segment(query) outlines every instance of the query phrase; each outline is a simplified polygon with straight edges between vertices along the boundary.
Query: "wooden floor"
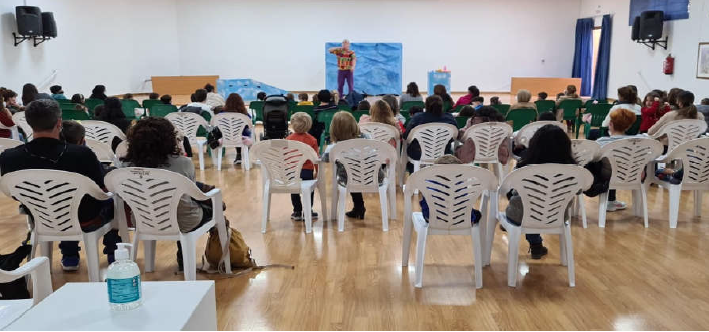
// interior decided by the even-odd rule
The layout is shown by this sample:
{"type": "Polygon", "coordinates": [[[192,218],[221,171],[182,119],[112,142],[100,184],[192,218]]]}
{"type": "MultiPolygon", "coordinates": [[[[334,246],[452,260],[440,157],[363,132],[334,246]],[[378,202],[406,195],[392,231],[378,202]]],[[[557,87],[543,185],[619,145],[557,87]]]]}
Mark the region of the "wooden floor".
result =
{"type": "MultiPolygon", "coordinates": [[[[572,230],[576,263],[576,288],[569,288],[565,267],[560,266],[558,240],[552,236],[543,236],[550,254],[540,261],[530,260],[526,243],[521,244],[518,288],[509,288],[506,283],[507,259],[506,234],[498,230],[494,242],[491,266],[483,268],[484,287],[478,291],[474,287],[471,241],[469,237],[430,237],[427,250],[423,289],[413,288],[415,252],[412,247],[412,266],[401,268],[403,198],[398,194],[398,220],[391,221],[389,232],[382,232],[377,195],[365,195],[368,212],[365,220],[347,220],[345,232],[337,232],[336,222],[315,222],[313,234],[304,234],[304,224],[290,221],[291,205],[288,195],[274,195],[270,222],[266,234],[259,233],[262,211],[260,169],[256,167],[248,171],[227,164],[220,173],[210,166],[198,174],[198,179],[221,187],[228,209],[225,216],[242,232],[259,264],[294,264],[295,269],[274,268],[228,279],[201,274],[197,278],[217,280],[218,328],[225,330],[511,330],[638,330],[705,330],[709,328],[709,245],[705,237],[709,231],[709,210],[704,208],[702,220],[691,218],[692,196],[684,192],[677,229],[668,229],[668,195],[653,187],[649,192],[650,228],[644,228],[641,219],[632,217],[629,211],[609,213],[605,230],[597,227],[597,199],[585,199],[590,227],[584,230],[575,219],[572,230]]],[[[17,203],[3,196],[0,200],[0,253],[11,252],[24,237],[26,232],[25,219],[17,213],[17,203]]],[[[156,272],[143,274],[144,280],[182,280],[182,275],[176,275],[175,243],[158,242],[156,272]]],[[[59,263],[59,251],[54,249],[53,278],[55,290],[67,282],[87,281],[86,263],[82,255],[81,270],[73,273],[62,272],[59,263]]],[[[620,191],[619,199],[630,202],[629,193],[620,191]]],[[[200,253],[207,237],[203,237],[198,248],[200,253]]],[[[142,249],[137,262],[142,267],[142,249]]],[[[104,269],[107,263],[102,255],[101,265],[104,269]]],[[[322,211],[316,202],[315,211],[322,211]]]]}

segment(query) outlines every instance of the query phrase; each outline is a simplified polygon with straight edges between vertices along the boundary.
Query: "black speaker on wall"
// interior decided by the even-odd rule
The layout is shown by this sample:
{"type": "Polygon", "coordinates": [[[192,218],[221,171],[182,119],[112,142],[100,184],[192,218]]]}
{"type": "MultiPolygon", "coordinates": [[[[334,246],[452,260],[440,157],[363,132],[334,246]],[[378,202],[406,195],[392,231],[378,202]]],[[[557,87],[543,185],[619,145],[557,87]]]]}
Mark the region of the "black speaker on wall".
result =
{"type": "Polygon", "coordinates": [[[640,16],[636,16],[638,17],[635,17],[634,22],[632,28],[631,38],[634,42],[635,41],[639,39],[640,31],[639,33],[640,25],[640,16]]]}
{"type": "Polygon", "coordinates": [[[52,12],[43,12],[41,13],[42,19],[42,23],[43,31],[42,35],[45,37],[50,37],[54,38],[57,37],[57,29],[55,20],[52,12]]]}
{"type": "Polygon", "coordinates": [[[641,13],[640,17],[639,28],[639,39],[644,40],[657,40],[662,38],[663,31],[664,15],[664,11],[646,11],[641,13]]]}
{"type": "Polygon", "coordinates": [[[41,11],[39,7],[29,6],[16,6],[16,17],[18,28],[18,32],[20,35],[31,36],[37,36],[42,35],[43,32],[41,11]]]}

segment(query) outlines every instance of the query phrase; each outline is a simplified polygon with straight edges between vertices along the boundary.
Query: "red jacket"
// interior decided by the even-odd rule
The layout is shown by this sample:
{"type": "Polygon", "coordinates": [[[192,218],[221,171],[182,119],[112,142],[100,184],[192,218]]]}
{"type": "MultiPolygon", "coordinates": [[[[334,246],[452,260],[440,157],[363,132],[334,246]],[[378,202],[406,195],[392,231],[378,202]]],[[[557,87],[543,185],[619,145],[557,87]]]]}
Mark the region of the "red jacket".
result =
{"type": "Polygon", "coordinates": [[[667,105],[661,106],[659,101],[654,101],[651,107],[642,107],[641,112],[641,119],[640,132],[643,133],[647,132],[664,114],[670,111],[670,107],[667,105]]]}
{"type": "MultiPolygon", "coordinates": [[[[9,113],[7,113],[1,109],[0,110],[0,123],[5,126],[9,128],[10,127],[15,126],[15,124],[12,119],[13,118],[7,114],[9,113]]],[[[0,137],[3,138],[10,138],[11,136],[11,131],[8,129],[0,129],[0,137]]]]}

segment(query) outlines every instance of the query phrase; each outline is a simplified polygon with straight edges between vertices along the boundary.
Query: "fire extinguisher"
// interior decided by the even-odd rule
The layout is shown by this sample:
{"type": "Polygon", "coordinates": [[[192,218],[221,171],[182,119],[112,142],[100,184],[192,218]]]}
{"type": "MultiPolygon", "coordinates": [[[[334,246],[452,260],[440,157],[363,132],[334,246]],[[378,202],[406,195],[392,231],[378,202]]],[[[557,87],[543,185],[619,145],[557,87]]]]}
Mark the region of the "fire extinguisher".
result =
{"type": "Polygon", "coordinates": [[[671,54],[667,56],[663,63],[663,73],[667,75],[672,75],[674,70],[674,57],[671,56],[671,54]]]}

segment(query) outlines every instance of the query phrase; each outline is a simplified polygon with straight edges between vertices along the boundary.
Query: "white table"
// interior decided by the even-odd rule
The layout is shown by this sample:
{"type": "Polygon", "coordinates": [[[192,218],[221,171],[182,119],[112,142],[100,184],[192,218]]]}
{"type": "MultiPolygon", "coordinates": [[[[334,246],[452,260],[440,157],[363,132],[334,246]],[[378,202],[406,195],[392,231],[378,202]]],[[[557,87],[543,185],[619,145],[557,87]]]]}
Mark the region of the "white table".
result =
{"type": "Polygon", "coordinates": [[[176,281],[174,282],[142,282],[143,304],[134,310],[126,311],[112,311],[109,306],[106,283],[68,283],[45,299],[9,326],[8,330],[217,330],[215,292],[214,281],[176,281]]]}

